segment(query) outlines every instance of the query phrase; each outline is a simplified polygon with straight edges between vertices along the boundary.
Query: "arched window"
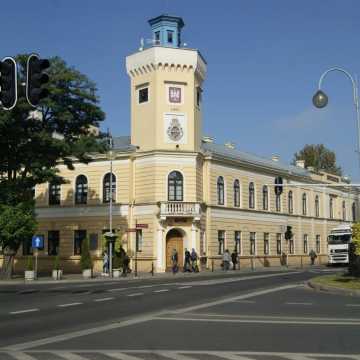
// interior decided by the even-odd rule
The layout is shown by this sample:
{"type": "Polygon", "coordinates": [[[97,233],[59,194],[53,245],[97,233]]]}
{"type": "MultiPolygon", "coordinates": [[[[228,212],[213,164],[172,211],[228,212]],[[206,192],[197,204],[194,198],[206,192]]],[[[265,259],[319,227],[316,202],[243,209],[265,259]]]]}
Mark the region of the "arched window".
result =
{"type": "Polygon", "coordinates": [[[219,176],[217,180],[217,194],[218,204],[220,205],[224,205],[224,180],[222,176],[219,176]]]}
{"type": "Polygon", "coordinates": [[[306,193],[303,193],[302,198],[302,214],[305,215],[307,214],[307,198],[306,193]]]}
{"type": "Polygon", "coordinates": [[[355,222],[356,220],[356,206],[354,201],[352,204],[352,221],[355,222]]]}
{"type": "Polygon", "coordinates": [[[255,207],[255,191],[254,184],[255,183],[251,182],[249,184],[249,208],[254,209],[255,207]]]}
{"type": "Polygon", "coordinates": [[[342,203],[342,220],[345,221],[346,221],[346,204],[344,200],[342,203]]]}
{"type": "Polygon", "coordinates": [[[85,204],[87,203],[88,185],[87,179],[84,175],[80,175],[76,178],[75,191],[75,203],[78,204],[85,204]]]}
{"type": "Polygon", "coordinates": [[[318,217],[319,217],[319,197],[317,194],[315,197],[315,216],[318,217]]]}
{"type": "Polygon", "coordinates": [[[279,212],[281,211],[281,194],[277,194],[276,197],[276,211],[279,212]]]}
{"type": "Polygon", "coordinates": [[[333,210],[333,197],[330,196],[329,203],[329,215],[330,219],[333,219],[334,215],[333,210]]]}
{"type": "Polygon", "coordinates": [[[110,177],[110,173],[108,173],[104,176],[103,183],[103,202],[105,203],[109,203],[110,201],[110,197],[111,197],[113,202],[117,201],[116,200],[116,177],[112,172],[112,177],[111,179],[110,177]],[[112,187],[112,196],[110,193],[110,188],[112,184],[112,187]],[[112,180],[112,183],[110,186],[110,179],[112,180]]]}
{"type": "Polygon", "coordinates": [[[168,201],[183,201],[183,175],[178,171],[172,171],[168,176],[168,201]]]}
{"type": "Polygon", "coordinates": [[[263,210],[268,210],[268,201],[269,203],[268,194],[268,188],[265,184],[263,187],[263,210]]]}
{"type": "Polygon", "coordinates": [[[61,189],[61,185],[56,183],[50,183],[49,186],[49,205],[60,205],[61,189]]]}
{"type": "Polygon", "coordinates": [[[234,182],[234,206],[236,207],[240,207],[240,186],[239,181],[237,178],[234,182]]]}
{"type": "Polygon", "coordinates": [[[291,191],[289,191],[288,196],[288,211],[291,215],[293,212],[293,192],[291,191]]]}

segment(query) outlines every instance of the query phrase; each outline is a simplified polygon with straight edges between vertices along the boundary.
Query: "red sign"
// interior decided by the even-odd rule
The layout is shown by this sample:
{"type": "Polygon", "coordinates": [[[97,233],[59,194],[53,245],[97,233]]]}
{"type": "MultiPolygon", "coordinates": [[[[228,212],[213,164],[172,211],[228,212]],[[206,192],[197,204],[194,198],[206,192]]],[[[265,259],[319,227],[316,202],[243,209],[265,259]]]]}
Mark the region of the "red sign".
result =
{"type": "Polygon", "coordinates": [[[136,224],[136,228],[139,229],[147,229],[148,228],[148,224],[136,224]]]}

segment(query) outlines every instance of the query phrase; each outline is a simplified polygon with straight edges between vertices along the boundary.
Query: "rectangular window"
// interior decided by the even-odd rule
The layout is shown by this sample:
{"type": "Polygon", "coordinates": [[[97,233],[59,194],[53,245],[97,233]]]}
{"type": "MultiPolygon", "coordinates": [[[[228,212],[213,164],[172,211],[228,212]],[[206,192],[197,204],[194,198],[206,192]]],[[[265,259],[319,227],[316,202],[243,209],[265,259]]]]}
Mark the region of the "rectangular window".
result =
{"type": "Polygon", "coordinates": [[[276,242],[277,254],[280,255],[281,255],[282,251],[282,235],[281,233],[277,233],[276,235],[276,239],[277,243],[276,242]]]}
{"type": "Polygon", "coordinates": [[[155,44],[158,45],[160,44],[160,31],[156,31],[155,34],[155,44]]]}
{"type": "Polygon", "coordinates": [[[52,230],[54,231],[48,231],[48,255],[55,256],[59,254],[59,246],[60,236],[60,232],[56,230],[52,230]]]}
{"type": "Polygon", "coordinates": [[[202,91],[200,87],[197,87],[196,94],[196,103],[199,108],[200,106],[201,102],[202,98],[201,100],[202,94],[201,96],[202,91]]]}
{"type": "Polygon", "coordinates": [[[74,233],[74,255],[81,255],[81,251],[83,239],[84,241],[86,237],[86,230],[75,230],[74,233]]]}
{"type": "Polygon", "coordinates": [[[250,232],[250,255],[255,255],[256,251],[256,233],[254,232],[250,232]]]}
{"type": "Polygon", "coordinates": [[[269,255],[269,233],[264,233],[264,253],[265,255],[269,255]]]}
{"type": "Polygon", "coordinates": [[[295,240],[291,239],[289,241],[289,252],[290,254],[294,254],[294,241],[295,240]]]}
{"type": "Polygon", "coordinates": [[[320,235],[316,235],[316,252],[319,254],[321,251],[321,239],[320,235]]]}
{"type": "Polygon", "coordinates": [[[235,249],[238,254],[241,254],[241,231],[235,231],[234,233],[235,249]]]}
{"type": "Polygon", "coordinates": [[[49,184],[49,205],[60,205],[61,189],[61,185],[59,184],[49,184]]]}
{"type": "Polygon", "coordinates": [[[28,255],[32,255],[33,253],[32,242],[32,238],[27,238],[29,239],[24,239],[22,244],[23,254],[24,256],[28,255]]]}
{"type": "Polygon", "coordinates": [[[308,252],[308,235],[306,234],[304,234],[303,245],[303,250],[304,254],[307,254],[308,252]]]}
{"type": "Polygon", "coordinates": [[[225,235],[225,231],[223,230],[219,230],[218,233],[218,254],[220,255],[224,253],[224,249],[225,235]]]}
{"type": "Polygon", "coordinates": [[[141,252],[143,247],[143,238],[142,229],[137,229],[136,232],[136,252],[141,252]]]}
{"type": "Polygon", "coordinates": [[[139,104],[143,103],[148,102],[149,98],[149,89],[150,88],[146,87],[138,90],[138,100],[139,104]]]}
{"type": "Polygon", "coordinates": [[[173,38],[174,32],[169,30],[167,32],[167,42],[169,43],[173,43],[173,38]]]}

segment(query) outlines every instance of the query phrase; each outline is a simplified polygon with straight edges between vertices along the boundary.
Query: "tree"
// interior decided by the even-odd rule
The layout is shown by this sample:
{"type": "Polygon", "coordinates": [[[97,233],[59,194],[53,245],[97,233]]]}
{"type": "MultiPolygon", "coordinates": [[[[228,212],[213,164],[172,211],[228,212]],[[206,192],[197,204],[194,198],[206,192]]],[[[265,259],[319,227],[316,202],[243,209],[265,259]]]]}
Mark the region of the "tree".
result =
{"type": "Polygon", "coordinates": [[[81,250],[81,257],[80,262],[82,270],[92,269],[93,266],[92,261],[91,254],[89,248],[89,240],[90,239],[86,238],[82,241],[81,250]]]}
{"type": "Polygon", "coordinates": [[[352,240],[350,244],[349,257],[349,266],[348,270],[350,275],[358,277],[360,277],[360,223],[356,223],[352,225],[352,240]]]}
{"type": "MultiPolygon", "coordinates": [[[[59,174],[56,166],[60,161],[72,170],[74,160],[86,163],[92,160],[91,153],[105,151],[105,145],[102,140],[102,135],[97,135],[91,130],[99,125],[104,119],[105,115],[98,105],[99,100],[95,84],[83,74],[68,65],[59,57],[50,58],[51,65],[48,71],[50,80],[48,87],[51,95],[41,101],[36,111],[28,104],[25,98],[25,89],[22,85],[25,81],[27,55],[20,55],[15,58],[19,67],[18,80],[19,99],[16,107],[10,111],[0,111],[0,203],[15,207],[20,203],[32,204],[33,190],[35,185],[48,182],[64,183],[64,179],[59,174]]],[[[10,247],[16,252],[20,244],[17,240],[10,247]]],[[[4,244],[4,239],[0,238],[0,245],[4,244]]]]}
{"type": "Polygon", "coordinates": [[[305,167],[311,166],[315,168],[315,170],[323,170],[332,174],[340,176],[342,175],[341,167],[336,165],[336,156],[334,152],[328,149],[322,144],[307,144],[298,152],[294,154],[293,164],[295,164],[297,160],[305,160],[305,167]]]}

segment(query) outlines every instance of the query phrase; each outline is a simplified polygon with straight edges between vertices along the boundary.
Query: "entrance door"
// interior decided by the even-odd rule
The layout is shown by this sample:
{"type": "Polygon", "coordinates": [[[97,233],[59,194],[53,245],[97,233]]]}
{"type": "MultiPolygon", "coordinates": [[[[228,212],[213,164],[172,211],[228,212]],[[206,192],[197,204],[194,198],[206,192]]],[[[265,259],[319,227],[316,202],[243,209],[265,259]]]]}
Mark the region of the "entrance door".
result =
{"type": "Polygon", "coordinates": [[[178,264],[179,268],[183,268],[183,238],[180,232],[181,231],[175,230],[177,229],[173,229],[168,232],[168,233],[166,237],[166,266],[167,270],[171,270],[172,264],[171,258],[173,251],[173,249],[176,249],[178,253],[178,264]]]}

